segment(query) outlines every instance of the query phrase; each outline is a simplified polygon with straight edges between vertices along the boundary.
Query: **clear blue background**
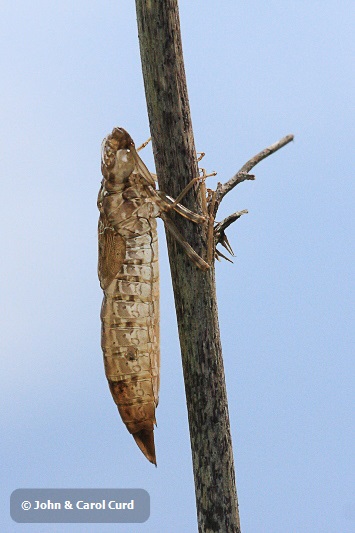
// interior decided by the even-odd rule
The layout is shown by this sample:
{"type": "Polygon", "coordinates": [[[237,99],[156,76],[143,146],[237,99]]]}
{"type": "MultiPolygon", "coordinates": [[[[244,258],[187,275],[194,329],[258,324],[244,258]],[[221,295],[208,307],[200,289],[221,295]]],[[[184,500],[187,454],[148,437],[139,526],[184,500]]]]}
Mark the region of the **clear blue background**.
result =
{"type": "MultiPolygon", "coordinates": [[[[196,146],[207,153],[203,165],[219,173],[208,185],[229,179],[248,158],[288,133],[295,133],[295,141],[254,168],[258,180],[239,185],[224,201],[219,217],[246,207],[250,212],[229,229],[229,238],[237,256],[234,266],[226,262],[217,265],[218,299],[241,518],[243,533],[349,533],[355,531],[353,390],[354,304],[354,186],[353,163],[354,87],[353,54],[354,2],[350,1],[180,1],[184,53],[196,146]]],[[[173,299],[163,229],[160,224],[162,319],[162,380],[156,439],[158,468],[149,465],[122,424],[108,390],[101,361],[99,312],[102,296],[97,277],[97,195],[100,179],[100,141],[116,124],[126,127],[138,145],[149,136],[136,26],[134,2],[111,0],[45,1],[3,0],[1,10],[1,212],[1,444],[2,470],[0,519],[2,532],[146,532],[189,533],[197,530],[187,417],[173,299]],[[29,487],[145,488],[151,495],[151,518],[143,525],[26,525],[13,523],[9,516],[9,496],[14,489],[29,487]]],[[[154,170],[151,148],[146,148],[142,158],[154,170]]]]}

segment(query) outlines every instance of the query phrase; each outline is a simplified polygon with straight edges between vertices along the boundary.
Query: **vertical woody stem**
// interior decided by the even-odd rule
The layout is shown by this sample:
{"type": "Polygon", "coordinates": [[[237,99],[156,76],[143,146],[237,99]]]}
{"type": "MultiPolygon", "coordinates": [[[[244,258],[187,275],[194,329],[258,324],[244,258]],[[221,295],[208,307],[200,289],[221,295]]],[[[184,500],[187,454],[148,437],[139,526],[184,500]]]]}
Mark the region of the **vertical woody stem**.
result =
{"type": "MultiPolygon", "coordinates": [[[[182,356],[194,473],[199,532],[240,533],[240,528],[227,400],[217,309],[214,266],[205,274],[194,266],[176,241],[168,234],[167,239],[182,356]]],[[[136,0],[138,28],[143,74],[154,154],[160,189],[175,198],[198,172],[184,69],[177,0],[136,0]]],[[[206,228],[172,214],[175,223],[184,237],[199,254],[205,257],[206,239],[206,228]]],[[[201,204],[195,187],[184,197],[184,204],[193,211],[201,212],[201,204]]]]}

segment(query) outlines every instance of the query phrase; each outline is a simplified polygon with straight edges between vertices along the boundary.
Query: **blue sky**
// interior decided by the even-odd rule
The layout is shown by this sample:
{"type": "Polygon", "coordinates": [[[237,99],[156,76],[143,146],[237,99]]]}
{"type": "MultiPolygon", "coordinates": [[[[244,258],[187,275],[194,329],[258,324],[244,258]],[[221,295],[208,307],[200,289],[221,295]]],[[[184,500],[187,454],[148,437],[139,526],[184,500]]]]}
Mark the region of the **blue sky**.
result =
{"type": "MultiPolygon", "coordinates": [[[[217,290],[242,528],[243,533],[349,533],[355,531],[353,381],[354,311],[354,180],[352,175],[354,138],[353,1],[308,1],[180,2],[183,45],[196,148],[206,152],[204,166],[219,173],[208,185],[229,179],[251,156],[290,132],[296,140],[255,167],[256,181],[242,183],[224,200],[219,217],[247,207],[249,213],[229,229],[228,237],[237,256],[234,265],[225,262],[217,265],[217,290]]],[[[3,1],[1,10],[1,181],[1,338],[1,440],[2,472],[0,519],[3,532],[195,532],[196,517],[188,427],[174,306],[163,229],[160,223],[162,364],[160,404],[157,413],[157,470],[145,460],[123,425],[109,393],[102,365],[99,312],[102,296],[97,277],[97,195],[100,179],[100,141],[116,124],[127,128],[138,145],[149,136],[148,123],[139,54],[134,2],[112,1],[3,1]],[[144,488],[151,494],[151,517],[144,525],[29,525],[13,523],[9,516],[9,496],[14,489],[28,487],[144,488]]],[[[141,154],[149,168],[155,169],[150,147],[141,154]]]]}

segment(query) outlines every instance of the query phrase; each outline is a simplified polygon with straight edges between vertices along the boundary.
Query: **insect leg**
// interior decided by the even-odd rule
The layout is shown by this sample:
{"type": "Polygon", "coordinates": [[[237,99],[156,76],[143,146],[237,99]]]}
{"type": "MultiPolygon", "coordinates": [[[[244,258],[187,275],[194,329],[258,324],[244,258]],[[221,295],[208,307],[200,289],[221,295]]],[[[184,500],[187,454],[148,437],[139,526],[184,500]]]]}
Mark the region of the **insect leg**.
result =
{"type": "Polygon", "coordinates": [[[180,244],[183,248],[185,252],[195,265],[199,268],[204,271],[208,270],[210,268],[209,264],[204,261],[193,249],[187,242],[183,237],[175,225],[169,217],[165,213],[161,213],[160,217],[161,217],[164,222],[167,229],[180,244]]]}
{"type": "MultiPolygon", "coordinates": [[[[174,199],[169,196],[163,192],[155,190],[150,184],[145,183],[144,186],[153,202],[159,207],[159,211],[167,213],[171,210],[174,199]]],[[[188,219],[196,223],[202,223],[206,222],[207,218],[203,215],[198,214],[179,204],[173,206],[173,209],[178,213],[188,219]]]]}
{"type": "Polygon", "coordinates": [[[173,202],[170,206],[169,208],[175,208],[176,205],[180,203],[180,202],[187,193],[192,187],[195,183],[203,183],[207,177],[215,176],[217,172],[213,172],[207,175],[205,169],[201,169],[203,173],[203,175],[192,179],[173,202]]]}
{"type": "Polygon", "coordinates": [[[203,223],[207,221],[206,216],[198,214],[190,210],[184,206],[180,204],[176,204],[172,198],[161,191],[155,191],[158,197],[157,202],[159,206],[163,212],[168,212],[172,209],[178,213],[182,216],[193,222],[198,223],[203,223]]]}
{"type": "Polygon", "coordinates": [[[147,146],[151,140],[151,137],[148,137],[150,138],[146,140],[148,141],[146,141],[141,145],[137,148],[136,149],[137,153],[138,152],[147,146]]]}
{"type": "Polygon", "coordinates": [[[209,211],[207,227],[207,260],[208,264],[212,264],[213,257],[215,254],[215,249],[214,226],[214,210],[216,198],[216,192],[209,190],[210,200],[208,210],[209,211]]]}
{"type": "Polygon", "coordinates": [[[207,174],[203,168],[203,176],[199,176],[190,181],[190,182],[178,196],[175,200],[162,191],[157,191],[149,185],[145,185],[149,190],[151,196],[154,197],[161,210],[165,212],[169,212],[172,209],[181,215],[195,223],[205,223],[208,219],[206,197],[206,189],[204,185],[205,180],[207,177],[216,175],[216,173],[207,174]],[[202,201],[202,207],[204,214],[200,215],[190,210],[179,203],[181,200],[191,188],[194,184],[200,182],[201,182],[202,201]]]}

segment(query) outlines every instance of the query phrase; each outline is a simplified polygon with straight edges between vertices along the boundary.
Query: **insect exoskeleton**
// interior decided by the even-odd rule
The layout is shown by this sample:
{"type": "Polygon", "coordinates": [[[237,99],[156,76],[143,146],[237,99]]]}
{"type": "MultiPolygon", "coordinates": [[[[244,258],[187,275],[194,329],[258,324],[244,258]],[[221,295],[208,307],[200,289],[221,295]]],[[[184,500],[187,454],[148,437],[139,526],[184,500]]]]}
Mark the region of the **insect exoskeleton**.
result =
{"type": "Polygon", "coordinates": [[[104,295],[101,313],[102,327],[102,345],[106,374],[111,392],[123,421],[144,454],[152,463],[156,464],[154,437],[155,411],[158,404],[160,361],[159,332],[159,282],[158,249],[156,216],[160,216],[164,221],[165,227],[174,237],[194,264],[203,271],[207,271],[210,265],[196,253],[183,237],[168,215],[173,210],[195,223],[204,224],[209,220],[207,216],[195,213],[181,205],[180,201],[189,190],[207,176],[197,176],[185,187],[176,200],[161,191],[156,191],[155,180],[139,156],[131,136],[122,128],[115,128],[102,142],[101,166],[103,177],[97,203],[100,212],[99,227],[99,256],[98,269],[100,282],[104,295]]]}
{"type": "Polygon", "coordinates": [[[101,314],[102,324],[102,345],[106,375],[112,395],[123,421],[144,454],[152,463],[156,464],[154,439],[155,409],[158,403],[160,354],[159,341],[159,283],[157,234],[155,217],[158,211],[145,186],[147,180],[143,177],[137,164],[139,158],[130,135],[121,128],[116,128],[104,140],[102,146],[102,170],[103,178],[98,200],[100,213],[99,228],[99,276],[104,295],[101,314]]]}

